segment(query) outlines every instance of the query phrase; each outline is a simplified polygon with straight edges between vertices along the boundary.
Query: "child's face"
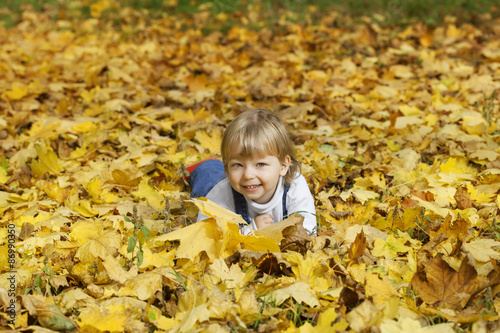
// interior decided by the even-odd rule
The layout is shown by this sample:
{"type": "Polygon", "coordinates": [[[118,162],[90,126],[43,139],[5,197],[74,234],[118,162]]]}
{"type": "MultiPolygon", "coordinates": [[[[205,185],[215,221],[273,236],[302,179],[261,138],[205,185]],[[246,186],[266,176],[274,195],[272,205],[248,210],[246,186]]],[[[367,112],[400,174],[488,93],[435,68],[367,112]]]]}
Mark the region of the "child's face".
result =
{"type": "Polygon", "coordinates": [[[262,157],[249,157],[245,158],[239,155],[239,150],[236,150],[236,153],[232,155],[227,165],[228,177],[231,185],[235,190],[243,195],[247,198],[261,204],[267,203],[273,196],[280,177],[286,175],[290,164],[290,156],[286,157],[285,161],[281,162],[276,156],[269,155],[262,157]]]}

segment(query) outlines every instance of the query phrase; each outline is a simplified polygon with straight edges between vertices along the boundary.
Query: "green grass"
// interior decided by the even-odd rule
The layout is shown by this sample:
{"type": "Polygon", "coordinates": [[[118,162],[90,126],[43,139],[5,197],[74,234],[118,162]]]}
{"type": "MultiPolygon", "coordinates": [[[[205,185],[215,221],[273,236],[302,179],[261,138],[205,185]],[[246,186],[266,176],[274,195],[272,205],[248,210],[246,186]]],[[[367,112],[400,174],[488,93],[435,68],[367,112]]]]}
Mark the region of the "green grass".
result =
{"type": "MultiPolygon", "coordinates": [[[[353,18],[370,17],[385,25],[400,25],[416,20],[432,25],[441,23],[447,15],[455,17],[459,23],[470,23],[478,25],[485,21],[481,14],[488,13],[495,17],[499,17],[499,6],[497,0],[349,0],[250,0],[244,1],[224,0],[122,0],[117,2],[122,7],[131,7],[142,10],[147,10],[152,17],[164,14],[177,15],[190,15],[201,10],[208,10],[215,15],[223,13],[230,15],[225,25],[242,23],[237,18],[231,19],[231,14],[247,13],[249,5],[258,9],[261,16],[266,23],[271,24],[280,16],[285,14],[288,19],[298,21],[318,22],[325,11],[332,9],[342,14],[353,18]]],[[[90,17],[90,5],[99,0],[3,0],[0,6],[0,19],[6,27],[11,27],[19,22],[26,4],[31,5],[35,10],[46,13],[51,17],[56,19],[62,16],[66,19],[76,16],[81,18],[90,17]]]]}

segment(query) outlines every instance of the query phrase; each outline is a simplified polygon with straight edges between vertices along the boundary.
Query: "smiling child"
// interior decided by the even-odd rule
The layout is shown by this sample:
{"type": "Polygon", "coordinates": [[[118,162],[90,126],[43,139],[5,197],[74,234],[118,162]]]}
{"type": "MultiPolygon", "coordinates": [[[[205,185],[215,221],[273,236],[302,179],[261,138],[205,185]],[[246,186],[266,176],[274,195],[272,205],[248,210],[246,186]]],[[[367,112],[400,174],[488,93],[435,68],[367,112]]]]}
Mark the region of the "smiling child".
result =
{"type": "MultiPolygon", "coordinates": [[[[303,224],[310,234],[316,234],[316,224],[314,200],[305,179],[300,173],[300,164],[296,158],[293,143],[286,128],[279,118],[265,109],[253,109],[242,113],[231,122],[224,133],[221,146],[222,162],[215,159],[205,160],[186,169],[190,172],[191,197],[205,197],[225,208],[241,215],[252,229],[256,230],[268,225],[282,220],[296,211],[304,216],[303,224]]],[[[251,233],[247,225],[241,227],[243,234],[251,233]]],[[[208,218],[200,213],[198,220],[208,218]]]]}

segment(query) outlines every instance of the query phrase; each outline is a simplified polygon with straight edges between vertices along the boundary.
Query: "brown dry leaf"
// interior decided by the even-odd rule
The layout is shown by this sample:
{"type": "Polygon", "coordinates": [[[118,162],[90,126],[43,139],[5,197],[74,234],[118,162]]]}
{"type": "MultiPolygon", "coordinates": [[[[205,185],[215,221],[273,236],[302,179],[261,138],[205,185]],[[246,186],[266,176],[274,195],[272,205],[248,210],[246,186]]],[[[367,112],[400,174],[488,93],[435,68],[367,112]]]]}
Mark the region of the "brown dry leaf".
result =
{"type": "Polygon", "coordinates": [[[430,230],[429,234],[433,237],[441,233],[448,238],[453,239],[464,239],[468,234],[469,229],[471,225],[461,217],[457,218],[454,222],[451,215],[447,215],[443,222],[436,231],[430,230]]]}
{"type": "Polygon", "coordinates": [[[348,250],[348,252],[350,259],[356,259],[363,255],[365,252],[367,244],[367,240],[364,234],[363,230],[361,230],[361,232],[357,234],[357,235],[354,241],[348,250]]]}
{"type": "Polygon", "coordinates": [[[253,262],[260,272],[270,275],[280,276],[285,274],[284,267],[279,264],[278,260],[274,254],[270,253],[265,253],[258,259],[253,259],[253,262]]]}
{"type": "Polygon", "coordinates": [[[458,187],[454,197],[456,201],[457,205],[459,209],[467,209],[472,207],[473,200],[471,200],[470,195],[466,187],[460,186],[462,187],[458,187]]]}
{"type": "Polygon", "coordinates": [[[282,252],[293,251],[305,254],[307,250],[307,246],[311,240],[311,236],[308,235],[307,230],[302,226],[302,221],[287,227],[282,230],[283,239],[280,244],[280,249],[282,252]]]}
{"type": "Polygon", "coordinates": [[[19,235],[19,239],[24,240],[31,236],[34,231],[34,225],[28,222],[27,222],[22,225],[20,234],[19,235]]]}
{"type": "Polygon", "coordinates": [[[464,308],[471,297],[483,289],[487,286],[487,279],[483,277],[478,276],[475,269],[469,264],[467,260],[464,260],[458,272],[452,269],[443,259],[443,254],[439,253],[429,261],[424,270],[416,272],[412,280],[412,285],[416,288],[417,292],[425,303],[447,309],[460,310],[464,308]]]}

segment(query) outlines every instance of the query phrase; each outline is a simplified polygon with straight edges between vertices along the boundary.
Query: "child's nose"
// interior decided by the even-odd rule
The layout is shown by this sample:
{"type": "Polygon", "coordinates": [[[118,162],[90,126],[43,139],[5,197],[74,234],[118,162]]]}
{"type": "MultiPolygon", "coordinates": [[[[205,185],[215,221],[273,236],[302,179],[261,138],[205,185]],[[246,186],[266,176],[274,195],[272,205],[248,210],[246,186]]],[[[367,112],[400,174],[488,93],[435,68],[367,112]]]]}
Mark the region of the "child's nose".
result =
{"type": "Polygon", "coordinates": [[[253,169],[254,168],[248,167],[246,169],[245,167],[244,175],[245,179],[250,179],[254,178],[255,173],[253,169]]]}

